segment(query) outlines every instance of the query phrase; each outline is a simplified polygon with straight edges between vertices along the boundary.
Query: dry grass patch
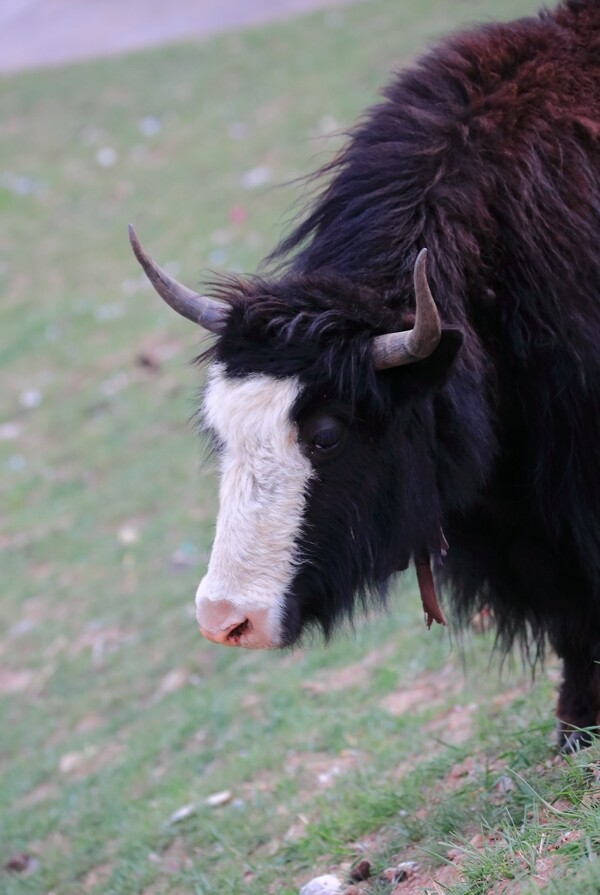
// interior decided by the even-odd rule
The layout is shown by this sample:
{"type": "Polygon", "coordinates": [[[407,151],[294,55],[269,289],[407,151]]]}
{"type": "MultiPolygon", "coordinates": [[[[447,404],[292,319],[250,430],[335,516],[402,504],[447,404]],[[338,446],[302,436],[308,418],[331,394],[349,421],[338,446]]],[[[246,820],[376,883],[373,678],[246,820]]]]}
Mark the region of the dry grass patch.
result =
{"type": "Polygon", "coordinates": [[[341,691],[353,688],[364,688],[368,684],[373,670],[379,667],[388,660],[393,658],[398,648],[397,639],[392,639],[382,647],[369,652],[358,662],[321,671],[316,677],[302,683],[302,688],[308,692],[317,695],[341,691]]]}
{"type": "Polygon", "coordinates": [[[420,675],[408,686],[393,691],[383,698],[380,704],[386,711],[395,716],[400,716],[414,709],[422,712],[441,703],[446,698],[460,693],[464,686],[464,677],[459,677],[456,669],[452,664],[447,664],[442,668],[432,672],[426,672],[420,675]]]}

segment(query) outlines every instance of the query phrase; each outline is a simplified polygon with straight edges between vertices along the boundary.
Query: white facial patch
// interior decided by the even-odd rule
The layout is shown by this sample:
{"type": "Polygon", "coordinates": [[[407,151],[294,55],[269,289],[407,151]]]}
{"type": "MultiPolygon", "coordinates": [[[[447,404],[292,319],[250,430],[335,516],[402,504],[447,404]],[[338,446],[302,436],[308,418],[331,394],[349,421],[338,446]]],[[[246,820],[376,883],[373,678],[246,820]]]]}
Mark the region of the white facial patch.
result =
{"type": "MultiPolygon", "coordinates": [[[[310,462],[301,449],[291,411],[301,390],[297,377],[276,378],[259,373],[238,379],[227,378],[222,365],[214,364],[210,367],[203,411],[207,424],[222,442],[219,515],[208,570],[197,591],[196,600],[198,619],[208,619],[216,631],[219,604],[231,606],[238,621],[248,617],[252,626],[244,646],[273,647],[280,645],[284,597],[299,561],[297,542],[301,529],[308,482],[313,472],[310,462]],[[256,625],[252,624],[254,618],[261,620],[256,625]]],[[[229,622],[224,617],[222,627],[229,622]]]]}

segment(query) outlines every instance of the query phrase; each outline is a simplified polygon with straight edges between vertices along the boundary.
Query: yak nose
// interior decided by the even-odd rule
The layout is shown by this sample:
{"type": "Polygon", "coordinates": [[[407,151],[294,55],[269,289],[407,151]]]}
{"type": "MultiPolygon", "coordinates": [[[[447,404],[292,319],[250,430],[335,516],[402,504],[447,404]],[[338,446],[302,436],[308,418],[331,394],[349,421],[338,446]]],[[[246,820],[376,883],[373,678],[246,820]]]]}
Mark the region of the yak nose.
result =
{"type": "Polygon", "coordinates": [[[203,636],[210,641],[226,645],[240,645],[244,634],[248,633],[250,629],[250,622],[247,618],[243,622],[228,629],[223,631],[211,631],[199,625],[200,632],[203,636]]]}
{"type": "Polygon", "coordinates": [[[263,611],[249,613],[237,606],[231,600],[223,599],[212,600],[205,598],[197,601],[196,616],[200,631],[205,638],[213,642],[225,645],[258,648],[267,648],[272,646],[267,630],[267,618],[263,611]]]}
{"type": "Polygon", "coordinates": [[[249,633],[250,623],[245,614],[235,607],[233,603],[227,600],[209,600],[205,599],[198,603],[196,613],[197,621],[201,632],[205,638],[216,643],[231,645],[238,645],[245,634],[249,633]]]}

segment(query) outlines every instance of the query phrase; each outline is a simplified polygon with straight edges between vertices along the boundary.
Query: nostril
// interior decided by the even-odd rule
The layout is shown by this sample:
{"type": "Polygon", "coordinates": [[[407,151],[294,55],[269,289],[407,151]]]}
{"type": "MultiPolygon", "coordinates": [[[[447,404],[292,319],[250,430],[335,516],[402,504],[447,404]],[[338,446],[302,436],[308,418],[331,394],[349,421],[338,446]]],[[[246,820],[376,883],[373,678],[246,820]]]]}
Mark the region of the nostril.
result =
{"type": "Polygon", "coordinates": [[[244,634],[248,633],[251,629],[251,624],[248,618],[244,620],[244,621],[232,627],[228,632],[226,638],[228,642],[235,643],[239,641],[244,634]]]}

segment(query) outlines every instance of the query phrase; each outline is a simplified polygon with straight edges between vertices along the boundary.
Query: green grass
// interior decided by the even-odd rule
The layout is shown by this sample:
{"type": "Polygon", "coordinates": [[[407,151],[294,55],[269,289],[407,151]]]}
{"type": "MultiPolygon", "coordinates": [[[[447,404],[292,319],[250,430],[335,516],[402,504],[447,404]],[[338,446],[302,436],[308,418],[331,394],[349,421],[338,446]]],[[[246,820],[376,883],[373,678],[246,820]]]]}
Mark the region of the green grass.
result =
{"type": "MultiPolygon", "coordinates": [[[[229,652],[200,641],[193,620],[193,592],[205,565],[213,528],[216,486],[190,422],[202,373],[186,364],[202,344],[197,334],[146,290],[126,241],[126,224],[131,219],[157,260],[176,263],[182,279],[199,283],[208,270],[252,270],[277,239],[300,189],[276,187],[326,160],[340,142],[325,132],[346,128],[375,96],[391,68],[402,64],[436,35],[462,22],[529,11],[535,4],[494,0],[372,2],[205,42],[0,80],[0,365],[0,565],[4,593],[0,609],[0,865],[22,851],[36,858],[28,873],[0,872],[2,895],[94,893],[196,893],[202,895],[293,893],[304,879],[331,869],[340,873],[365,853],[378,870],[406,856],[445,870],[448,850],[464,844],[463,878],[448,879],[450,894],[487,892],[499,878],[513,879],[517,892],[531,892],[538,861],[552,858],[550,892],[594,893],[599,888],[596,751],[553,764],[553,682],[541,674],[531,687],[526,672],[489,666],[491,635],[470,638],[462,650],[442,631],[424,632],[416,589],[408,580],[388,617],[366,621],[331,645],[282,655],[229,652]],[[269,184],[250,191],[239,186],[242,174],[260,166],[269,168],[269,184]],[[419,696],[402,715],[389,711],[391,695],[416,690],[419,696]],[[227,805],[210,808],[205,799],[224,789],[233,793],[227,805]],[[112,148],[114,164],[102,168],[96,153],[112,148]],[[488,843],[470,842],[482,830],[500,832],[488,843]],[[145,118],[157,119],[159,131],[145,136],[145,118]],[[178,823],[169,819],[183,806],[192,806],[178,823]],[[151,356],[158,370],[139,364],[140,355],[151,356]]],[[[390,887],[374,880],[368,892],[386,893],[390,887]]]]}

